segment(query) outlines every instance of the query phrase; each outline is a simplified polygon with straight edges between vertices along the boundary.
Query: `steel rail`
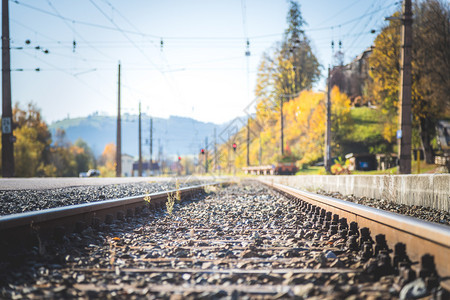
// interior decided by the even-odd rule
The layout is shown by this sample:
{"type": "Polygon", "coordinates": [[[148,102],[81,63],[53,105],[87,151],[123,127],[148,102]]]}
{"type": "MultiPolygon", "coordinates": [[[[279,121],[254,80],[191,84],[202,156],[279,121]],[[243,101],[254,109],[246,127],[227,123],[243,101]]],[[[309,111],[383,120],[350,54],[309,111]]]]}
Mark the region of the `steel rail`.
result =
{"type": "Polygon", "coordinates": [[[31,233],[38,231],[40,237],[56,235],[55,228],[63,229],[62,233],[82,230],[85,226],[97,225],[103,222],[108,223],[115,219],[122,219],[126,216],[129,217],[139,213],[146,207],[154,208],[163,206],[166,201],[169,194],[179,191],[182,198],[204,189],[209,186],[213,186],[227,183],[225,182],[216,182],[207,184],[199,185],[161,192],[108,200],[87,203],[54,208],[36,211],[0,216],[0,238],[8,241],[21,239],[31,233]]]}
{"type": "Polygon", "coordinates": [[[350,222],[354,221],[358,223],[359,228],[365,227],[369,227],[372,235],[385,234],[388,246],[392,249],[397,242],[401,242],[405,244],[408,255],[412,261],[420,261],[421,256],[425,254],[433,255],[438,273],[446,281],[444,285],[448,286],[450,277],[450,228],[446,226],[424,221],[407,216],[397,214],[366,206],[304,191],[284,185],[271,182],[265,180],[259,179],[259,181],[281,192],[312,204],[345,218],[350,222]]]}

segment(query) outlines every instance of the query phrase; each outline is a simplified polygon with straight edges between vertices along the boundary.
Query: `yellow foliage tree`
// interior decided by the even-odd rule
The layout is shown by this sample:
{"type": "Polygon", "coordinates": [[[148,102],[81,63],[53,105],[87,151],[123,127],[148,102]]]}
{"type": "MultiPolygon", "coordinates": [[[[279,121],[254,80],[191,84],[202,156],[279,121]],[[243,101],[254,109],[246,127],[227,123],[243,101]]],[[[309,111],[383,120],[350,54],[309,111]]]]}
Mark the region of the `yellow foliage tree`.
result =
{"type": "Polygon", "coordinates": [[[14,146],[15,168],[15,176],[22,177],[49,176],[53,176],[53,169],[48,167],[49,161],[48,161],[50,153],[51,136],[46,123],[41,118],[40,111],[34,103],[29,103],[26,109],[21,109],[19,103],[16,103],[13,109],[13,123],[17,126],[14,132],[16,139],[14,146]]]}
{"type": "Polygon", "coordinates": [[[353,121],[351,117],[351,102],[349,98],[346,94],[341,92],[337,86],[334,86],[331,91],[331,109],[332,117],[331,115],[332,137],[332,147],[334,154],[339,156],[344,155],[343,151],[345,150],[342,146],[342,144],[348,136],[353,129],[352,127],[353,121]]]}
{"type": "Polygon", "coordinates": [[[105,146],[105,147],[100,158],[99,163],[100,164],[99,169],[102,177],[114,177],[115,175],[115,170],[116,164],[115,160],[116,152],[116,147],[114,143],[110,143],[105,146]]]}
{"type": "MultiPolygon", "coordinates": [[[[425,155],[425,160],[429,163],[434,163],[434,153],[431,145],[435,134],[436,122],[442,118],[448,118],[450,110],[450,71],[450,48],[449,44],[450,38],[449,24],[450,20],[450,6],[445,1],[433,0],[417,2],[414,7],[412,58],[412,107],[414,140],[419,140],[425,155]]],[[[400,21],[394,19],[380,33],[375,40],[373,53],[369,59],[369,63],[371,67],[370,75],[373,80],[372,92],[375,100],[382,109],[385,116],[385,127],[383,131],[384,138],[389,141],[395,141],[395,131],[398,121],[398,100],[400,76],[400,21]]],[[[400,13],[395,13],[393,17],[398,17],[400,13]]]]}

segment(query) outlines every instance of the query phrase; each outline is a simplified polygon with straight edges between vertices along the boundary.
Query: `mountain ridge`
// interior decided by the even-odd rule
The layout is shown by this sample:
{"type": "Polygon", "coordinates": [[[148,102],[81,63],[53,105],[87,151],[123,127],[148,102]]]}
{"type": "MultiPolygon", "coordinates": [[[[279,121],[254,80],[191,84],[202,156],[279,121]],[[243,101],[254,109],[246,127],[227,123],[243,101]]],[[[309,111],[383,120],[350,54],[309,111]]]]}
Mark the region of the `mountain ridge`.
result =
{"type": "MultiPolygon", "coordinates": [[[[169,116],[169,118],[163,118],[153,117],[153,156],[154,160],[158,155],[168,156],[197,154],[201,148],[205,148],[205,139],[207,136],[209,144],[214,140],[214,129],[217,135],[228,126],[229,122],[221,124],[217,124],[210,122],[203,122],[188,117],[176,116],[169,116]]],[[[73,143],[79,138],[87,142],[96,156],[100,156],[107,143],[116,143],[116,124],[117,120],[115,116],[108,116],[93,114],[85,117],[69,118],[53,122],[48,128],[54,137],[57,128],[65,130],[67,140],[73,143]]],[[[138,156],[138,115],[123,114],[121,118],[122,122],[122,153],[134,156],[138,156]]],[[[149,142],[150,138],[150,116],[142,114],[142,150],[144,158],[150,156],[149,142]]]]}

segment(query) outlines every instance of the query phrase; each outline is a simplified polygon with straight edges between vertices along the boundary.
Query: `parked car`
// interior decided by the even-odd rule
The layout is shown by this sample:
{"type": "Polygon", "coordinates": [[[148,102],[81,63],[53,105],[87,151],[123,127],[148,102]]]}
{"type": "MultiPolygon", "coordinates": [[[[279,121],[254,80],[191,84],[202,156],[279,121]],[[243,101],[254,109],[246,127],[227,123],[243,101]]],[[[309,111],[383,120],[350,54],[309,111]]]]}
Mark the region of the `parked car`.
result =
{"type": "Polygon", "coordinates": [[[86,177],[96,177],[100,176],[100,171],[95,169],[90,169],[89,171],[85,172],[81,172],[79,173],[79,177],[85,178],[86,177]]]}

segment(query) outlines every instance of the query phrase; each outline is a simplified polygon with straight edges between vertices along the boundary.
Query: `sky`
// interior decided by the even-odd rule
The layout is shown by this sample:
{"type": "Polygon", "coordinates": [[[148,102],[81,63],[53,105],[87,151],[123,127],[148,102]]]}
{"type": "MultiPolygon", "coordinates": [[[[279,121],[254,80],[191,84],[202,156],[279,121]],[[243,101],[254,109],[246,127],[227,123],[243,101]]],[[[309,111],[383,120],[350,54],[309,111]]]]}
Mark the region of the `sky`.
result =
{"type": "MultiPolygon", "coordinates": [[[[118,64],[121,63],[121,91],[122,113],[137,114],[140,101],[144,114],[166,118],[172,115],[189,117],[205,122],[222,123],[245,114],[245,110],[254,100],[254,91],[258,65],[264,52],[269,52],[276,42],[281,41],[287,25],[286,18],[290,3],[284,0],[9,0],[10,19],[12,104],[19,102],[23,107],[32,100],[39,108],[45,121],[50,123],[67,118],[83,117],[94,113],[113,116],[117,114],[118,83],[118,64]],[[248,39],[250,56],[246,56],[248,39]]],[[[391,0],[299,0],[302,15],[307,24],[304,28],[322,68],[322,78],[315,86],[316,91],[324,89],[326,69],[332,62],[332,40],[337,51],[341,40],[344,63],[348,63],[372,44],[376,34],[370,33],[373,29],[379,31],[386,23],[385,18],[400,8],[400,2],[391,0]]]]}

